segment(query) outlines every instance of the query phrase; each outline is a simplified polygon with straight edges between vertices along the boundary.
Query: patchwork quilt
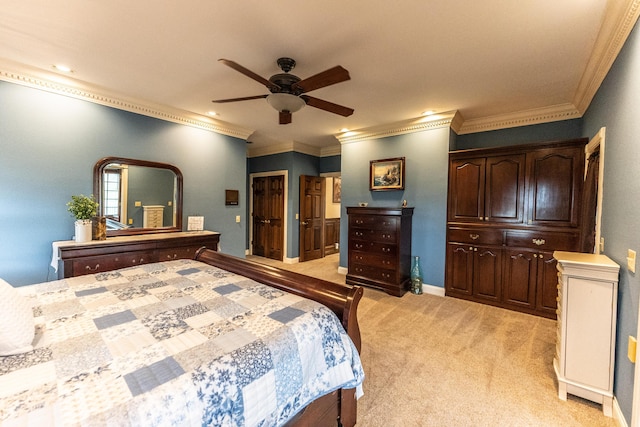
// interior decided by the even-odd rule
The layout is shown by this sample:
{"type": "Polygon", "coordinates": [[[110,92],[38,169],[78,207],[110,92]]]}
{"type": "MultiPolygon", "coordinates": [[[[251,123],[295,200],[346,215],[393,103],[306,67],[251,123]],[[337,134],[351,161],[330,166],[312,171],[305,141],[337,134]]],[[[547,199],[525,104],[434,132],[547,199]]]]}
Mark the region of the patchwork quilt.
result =
{"type": "Polygon", "coordinates": [[[33,352],[0,358],[0,423],[4,426],[24,425],[265,426],[281,425],[314,399],[339,388],[360,388],[364,375],[357,351],[335,314],[323,305],[267,286],[246,278],[194,260],[177,260],[61,280],[19,288],[32,302],[37,328],[33,352]]]}

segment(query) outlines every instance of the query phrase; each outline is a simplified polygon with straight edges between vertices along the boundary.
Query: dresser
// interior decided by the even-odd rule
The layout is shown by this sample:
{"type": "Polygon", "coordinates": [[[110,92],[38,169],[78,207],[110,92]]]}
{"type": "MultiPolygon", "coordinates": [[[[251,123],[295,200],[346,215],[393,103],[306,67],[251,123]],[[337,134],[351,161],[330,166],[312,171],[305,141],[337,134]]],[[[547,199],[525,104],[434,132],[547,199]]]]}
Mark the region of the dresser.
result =
{"type": "Polygon", "coordinates": [[[558,274],[557,335],[556,352],[553,363],[558,382],[559,399],[566,400],[568,393],[602,404],[604,415],[612,417],[614,366],[619,265],[603,255],[556,251],[553,255],[557,262],[558,274]]]}
{"type": "Polygon", "coordinates": [[[394,208],[347,207],[348,223],[348,273],[346,277],[346,284],[366,286],[384,291],[391,295],[401,296],[410,288],[412,218],[413,212],[413,207],[394,208]]]}
{"type": "Polygon", "coordinates": [[[164,217],[163,219],[164,211],[164,206],[160,205],[144,205],[143,208],[143,228],[159,228],[163,227],[164,217]]]}
{"type": "Polygon", "coordinates": [[[205,246],[211,249],[217,250],[220,237],[220,233],[208,231],[199,231],[195,232],[182,232],[158,233],[127,236],[110,237],[105,240],[97,240],[84,243],[77,243],[73,241],[67,241],[53,242],[53,255],[52,266],[57,267],[58,278],[66,278],[101,272],[155,262],[178,259],[189,259],[194,257],[196,251],[201,247],[205,246]]]}

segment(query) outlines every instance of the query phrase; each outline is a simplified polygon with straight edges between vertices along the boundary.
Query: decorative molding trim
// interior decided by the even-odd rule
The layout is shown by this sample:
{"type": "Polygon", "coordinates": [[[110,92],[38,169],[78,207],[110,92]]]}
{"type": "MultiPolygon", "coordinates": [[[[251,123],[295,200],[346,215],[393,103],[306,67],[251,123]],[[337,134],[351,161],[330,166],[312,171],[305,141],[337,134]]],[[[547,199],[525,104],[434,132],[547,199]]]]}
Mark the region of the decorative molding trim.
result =
{"type": "Polygon", "coordinates": [[[341,155],[342,146],[339,144],[328,147],[325,147],[321,148],[320,153],[321,151],[320,157],[328,157],[332,156],[341,155]]]}
{"type": "Polygon", "coordinates": [[[342,145],[344,144],[366,140],[376,139],[428,130],[445,127],[450,127],[454,122],[457,123],[459,119],[454,120],[458,111],[448,111],[450,112],[437,113],[432,115],[419,117],[393,123],[367,128],[360,129],[335,135],[342,145]]]}
{"type": "Polygon", "coordinates": [[[344,275],[348,274],[348,268],[346,267],[339,266],[337,272],[342,275],[344,275]]]}
{"type": "Polygon", "coordinates": [[[286,143],[272,144],[265,146],[255,148],[249,147],[247,151],[247,157],[249,158],[258,157],[289,152],[297,152],[314,156],[321,157],[322,150],[320,148],[297,142],[284,142],[286,143]]]}
{"type": "Polygon", "coordinates": [[[608,1],[604,19],[587,66],[579,84],[574,99],[574,103],[581,114],[585,113],[595,95],[618,55],[640,15],[640,0],[622,0],[620,1],[608,1]]]}
{"type": "Polygon", "coordinates": [[[13,71],[6,63],[0,62],[0,80],[50,92],[60,95],[67,96],[118,109],[188,126],[195,127],[209,131],[246,140],[251,135],[253,131],[228,123],[212,119],[172,107],[161,105],[154,105],[137,100],[127,99],[123,96],[101,91],[97,88],[78,84],[70,79],[65,79],[64,83],[53,81],[51,76],[40,77],[32,74],[39,74],[30,70],[13,71]]]}
{"type": "Polygon", "coordinates": [[[460,135],[522,126],[552,122],[571,119],[580,118],[582,115],[573,104],[562,104],[553,106],[510,113],[506,114],[468,120],[464,122],[460,128],[456,133],[460,135]]]}

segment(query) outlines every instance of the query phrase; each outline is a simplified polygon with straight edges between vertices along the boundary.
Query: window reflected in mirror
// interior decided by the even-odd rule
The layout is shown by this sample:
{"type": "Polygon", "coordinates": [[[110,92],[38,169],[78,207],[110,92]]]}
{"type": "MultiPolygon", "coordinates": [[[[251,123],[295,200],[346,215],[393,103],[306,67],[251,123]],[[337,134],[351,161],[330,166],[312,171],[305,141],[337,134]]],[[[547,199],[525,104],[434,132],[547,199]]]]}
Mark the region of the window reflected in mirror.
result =
{"type": "Polygon", "coordinates": [[[107,218],[107,235],[138,234],[166,231],[180,231],[182,227],[182,174],[175,166],[161,163],[130,159],[108,157],[97,162],[94,168],[94,193],[99,199],[99,214],[107,218]]]}

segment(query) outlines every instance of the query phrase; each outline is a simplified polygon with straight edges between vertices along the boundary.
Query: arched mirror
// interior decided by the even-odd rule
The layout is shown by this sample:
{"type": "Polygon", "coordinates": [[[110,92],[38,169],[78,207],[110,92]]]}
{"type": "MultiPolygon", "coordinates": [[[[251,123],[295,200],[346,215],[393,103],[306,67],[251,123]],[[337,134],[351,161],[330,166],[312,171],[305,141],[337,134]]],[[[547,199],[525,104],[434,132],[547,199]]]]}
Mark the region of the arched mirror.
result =
{"type": "Polygon", "coordinates": [[[99,215],[107,217],[107,236],[182,231],[182,196],[183,176],[178,168],[169,164],[117,157],[107,157],[100,160],[95,164],[93,174],[93,192],[99,203],[99,215]]]}

